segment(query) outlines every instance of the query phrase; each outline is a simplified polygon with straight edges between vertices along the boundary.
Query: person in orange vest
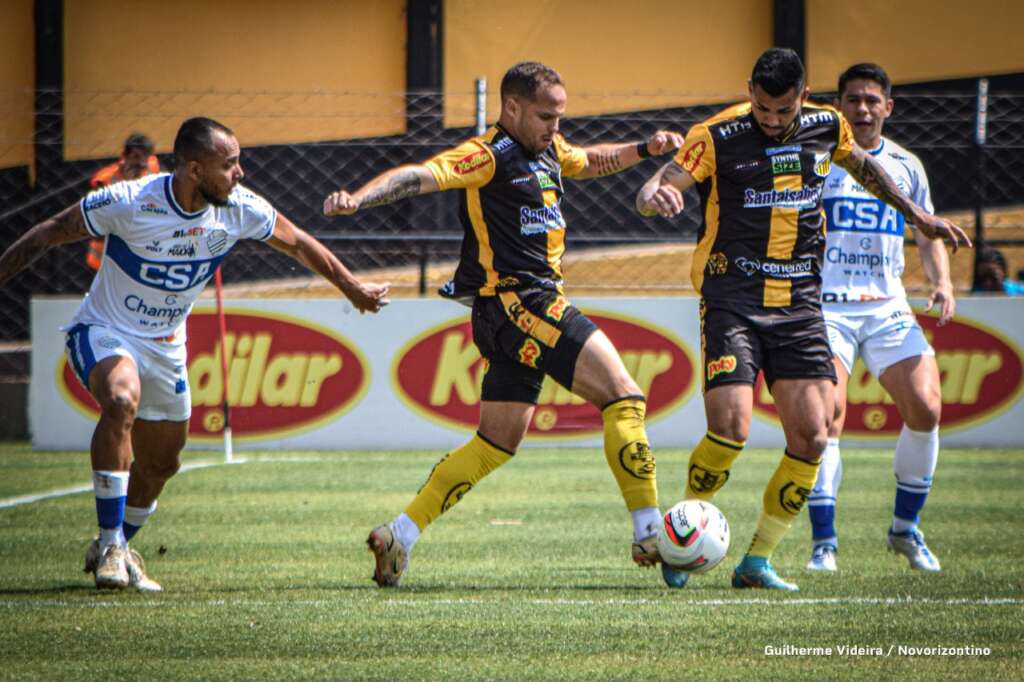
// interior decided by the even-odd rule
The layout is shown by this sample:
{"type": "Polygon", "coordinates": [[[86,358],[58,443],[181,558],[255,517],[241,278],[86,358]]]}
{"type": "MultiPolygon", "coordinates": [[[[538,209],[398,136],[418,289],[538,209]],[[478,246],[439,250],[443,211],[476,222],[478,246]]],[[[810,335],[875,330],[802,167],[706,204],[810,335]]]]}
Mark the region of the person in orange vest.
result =
{"type": "MultiPolygon", "coordinates": [[[[133,180],[154,173],[159,173],[161,169],[157,158],[154,154],[154,143],[147,135],[140,133],[132,133],[125,141],[123,150],[118,161],[101,168],[90,178],[90,192],[109,185],[126,180],[133,180]]],[[[100,268],[104,246],[104,239],[93,239],[88,242],[86,254],[86,263],[94,271],[100,268]]]]}

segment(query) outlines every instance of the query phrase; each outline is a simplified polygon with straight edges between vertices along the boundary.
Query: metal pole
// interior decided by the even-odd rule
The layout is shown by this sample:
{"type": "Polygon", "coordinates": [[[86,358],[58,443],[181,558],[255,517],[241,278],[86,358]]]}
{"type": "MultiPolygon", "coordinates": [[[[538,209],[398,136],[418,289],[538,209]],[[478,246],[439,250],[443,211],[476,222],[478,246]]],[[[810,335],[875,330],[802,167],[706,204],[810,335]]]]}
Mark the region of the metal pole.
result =
{"type": "Polygon", "coordinates": [[[972,290],[977,288],[977,274],[979,262],[984,245],[984,216],[986,177],[986,171],[985,167],[986,157],[985,149],[987,134],[987,118],[989,83],[988,78],[979,78],[977,85],[975,139],[975,204],[974,208],[975,226],[974,271],[972,279],[972,290]]]}
{"type": "Polygon", "coordinates": [[[479,77],[475,82],[476,101],[475,108],[475,130],[477,135],[483,135],[487,128],[486,121],[486,112],[487,82],[485,77],[479,77]]]}

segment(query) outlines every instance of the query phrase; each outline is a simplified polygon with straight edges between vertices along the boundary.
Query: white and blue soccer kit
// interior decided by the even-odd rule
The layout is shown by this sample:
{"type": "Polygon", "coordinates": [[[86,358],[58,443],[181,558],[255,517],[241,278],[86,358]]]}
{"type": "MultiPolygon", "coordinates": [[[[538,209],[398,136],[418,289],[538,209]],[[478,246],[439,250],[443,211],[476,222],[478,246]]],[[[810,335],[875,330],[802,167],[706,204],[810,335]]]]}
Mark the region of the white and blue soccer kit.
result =
{"type": "Polygon", "coordinates": [[[159,174],[102,188],[83,198],[79,205],[90,235],[107,240],[101,267],[67,331],[67,354],[80,381],[88,388],[88,378],[95,364],[114,354],[131,357],[139,370],[142,391],[137,417],[148,420],[186,420],[191,414],[191,401],[187,378],[185,347],[185,321],[200,293],[235,243],[242,239],[267,240],[272,236],[277,214],[266,200],[240,185],[231,192],[226,207],[209,206],[195,213],[185,213],[172,194],[170,174],[159,174]]]}
{"type": "MultiPolygon", "coordinates": [[[[891,365],[909,357],[933,353],[909,306],[901,279],[904,269],[904,241],[912,227],[900,212],[872,195],[842,168],[833,165],[823,192],[827,229],[822,291],[823,310],[833,353],[850,372],[859,354],[869,369],[876,377],[891,365]]],[[[883,138],[879,148],[871,152],[904,193],[929,213],[933,212],[927,177],[918,158],[890,140],[883,138]]]]}

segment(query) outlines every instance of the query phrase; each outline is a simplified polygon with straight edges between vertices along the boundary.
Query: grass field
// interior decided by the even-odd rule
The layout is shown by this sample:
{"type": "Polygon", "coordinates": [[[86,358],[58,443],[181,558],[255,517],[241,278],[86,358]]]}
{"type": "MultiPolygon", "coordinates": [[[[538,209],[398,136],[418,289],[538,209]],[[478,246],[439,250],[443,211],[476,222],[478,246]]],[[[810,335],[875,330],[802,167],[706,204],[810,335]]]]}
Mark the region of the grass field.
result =
{"type": "MultiPolygon", "coordinates": [[[[738,460],[729,483],[716,499],[733,526],[733,544],[724,564],[680,591],[667,591],[655,571],[636,569],[628,558],[629,521],[601,454],[591,450],[522,450],[513,462],[486,480],[421,538],[402,590],[379,591],[371,581],[372,560],[363,543],[368,529],[402,509],[439,455],[433,452],[244,453],[245,463],[194,468],[170,482],[158,513],[134,541],[165,594],[97,592],[79,563],[95,524],[93,496],[82,493],[5,506],[13,498],[88,483],[88,456],[82,453],[34,453],[25,445],[0,445],[0,679],[500,679],[795,679],[1005,680],[1024,678],[1024,522],[1024,451],[944,451],[923,527],[945,571],[922,576],[885,551],[884,538],[892,502],[891,452],[879,450],[846,451],[840,517],[840,572],[826,576],[804,572],[810,530],[804,513],[774,559],[781,575],[800,583],[797,596],[729,588],[730,569],[746,548],[760,504],[761,492],[779,453],[749,450],[738,460]],[[990,655],[901,655],[899,647],[988,647],[990,655]],[[832,655],[767,655],[788,647],[832,647],[832,655]],[[882,648],[853,656],[838,647],[882,648]]],[[[679,498],[686,452],[658,452],[663,507],[679,498]]],[[[187,464],[217,463],[217,453],[189,453],[187,464]]]]}

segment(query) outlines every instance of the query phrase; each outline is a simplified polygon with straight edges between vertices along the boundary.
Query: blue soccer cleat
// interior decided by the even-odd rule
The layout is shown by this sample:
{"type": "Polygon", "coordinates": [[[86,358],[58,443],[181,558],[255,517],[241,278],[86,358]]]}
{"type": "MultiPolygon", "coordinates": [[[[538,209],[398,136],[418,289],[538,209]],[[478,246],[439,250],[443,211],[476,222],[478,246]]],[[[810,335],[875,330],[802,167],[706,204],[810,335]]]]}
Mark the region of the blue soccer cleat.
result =
{"type": "Polygon", "coordinates": [[[661,571],[664,582],[669,588],[680,589],[686,586],[690,576],[688,572],[680,570],[662,562],[661,565],[661,571]]]}
{"type": "Polygon", "coordinates": [[[746,555],[734,571],[732,581],[732,587],[740,589],[748,589],[752,588],[791,591],[799,591],[798,585],[787,582],[778,577],[767,558],[746,555]]]}

